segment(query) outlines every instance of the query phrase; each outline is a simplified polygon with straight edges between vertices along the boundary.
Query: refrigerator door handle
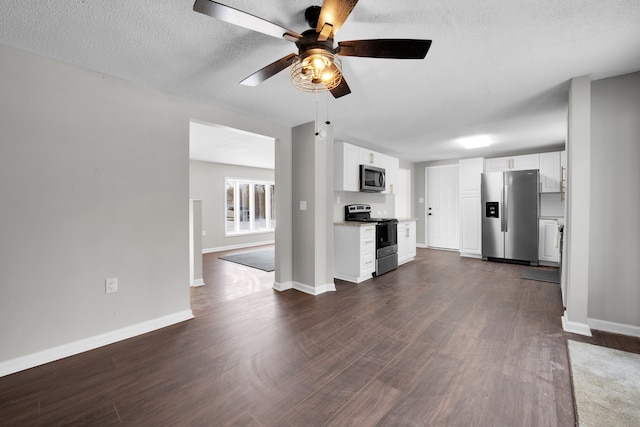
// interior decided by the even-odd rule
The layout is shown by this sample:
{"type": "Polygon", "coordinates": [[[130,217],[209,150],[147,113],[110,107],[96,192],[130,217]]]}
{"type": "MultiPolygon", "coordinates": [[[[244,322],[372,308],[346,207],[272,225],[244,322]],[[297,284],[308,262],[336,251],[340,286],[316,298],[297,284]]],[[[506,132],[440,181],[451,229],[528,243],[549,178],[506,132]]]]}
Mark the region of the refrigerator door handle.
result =
{"type": "Polygon", "coordinates": [[[501,232],[506,232],[507,230],[506,211],[507,213],[507,187],[505,183],[502,188],[501,199],[501,210],[502,212],[500,213],[501,217],[501,232]]]}

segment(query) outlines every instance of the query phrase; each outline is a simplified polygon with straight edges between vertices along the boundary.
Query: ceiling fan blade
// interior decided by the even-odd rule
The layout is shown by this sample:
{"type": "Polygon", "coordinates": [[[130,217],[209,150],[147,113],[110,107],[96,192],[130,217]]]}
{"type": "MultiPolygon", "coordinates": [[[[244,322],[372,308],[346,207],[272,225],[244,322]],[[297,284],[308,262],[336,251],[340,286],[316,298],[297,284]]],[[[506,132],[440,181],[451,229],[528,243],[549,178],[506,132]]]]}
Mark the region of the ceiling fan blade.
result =
{"type": "Polygon", "coordinates": [[[351,91],[346,81],[343,76],[339,85],[333,89],[331,91],[332,94],[336,99],[349,94],[351,93],[351,91]]]}
{"type": "Polygon", "coordinates": [[[403,59],[423,59],[426,55],[431,45],[432,40],[402,39],[373,39],[369,40],[343,41],[338,43],[337,54],[343,56],[350,56],[380,58],[403,59]]]}
{"type": "Polygon", "coordinates": [[[268,65],[254,73],[240,82],[242,84],[248,86],[255,86],[271,77],[290,66],[293,61],[297,56],[296,54],[292,53],[268,65]]]}
{"type": "Polygon", "coordinates": [[[278,38],[282,38],[294,42],[302,37],[300,34],[258,17],[223,4],[210,0],[196,0],[193,7],[194,11],[210,16],[235,25],[278,38]]]}
{"type": "Polygon", "coordinates": [[[350,14],[353,9],[359,0],[324,0],[316,28],[316,32],[321,33],[324,37],[317,39],[322,42],[328,38],[333,38],[337,33],[350,14]],[[325,28],[323,32],[323,30],[325,23],[333,27],[330,31],[325,28]]]}

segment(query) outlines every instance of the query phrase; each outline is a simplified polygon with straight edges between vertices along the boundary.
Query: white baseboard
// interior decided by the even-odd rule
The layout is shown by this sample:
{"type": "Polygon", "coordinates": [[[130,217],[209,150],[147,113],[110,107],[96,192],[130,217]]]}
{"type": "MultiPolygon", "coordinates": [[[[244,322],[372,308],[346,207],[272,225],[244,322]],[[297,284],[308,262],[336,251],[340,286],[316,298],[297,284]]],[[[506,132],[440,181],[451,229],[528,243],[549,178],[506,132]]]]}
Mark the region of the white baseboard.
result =
{"type": "Polygon", "coordinates": [[[195,279],[192,285],[190,286],[195,287],[204,286],[205,284],[204,280],[201,278],[199,279],[195,279]]]}
{"type": "Polygon", "coordinates": [[[297,282],[293,281],[283,283],[273,282],[273,289],[279,291],[283,291],[291,289],[295,289],[302,292],[316,296],[326,292],[336,291],[335,283],[330,283],[315,287],[297,282]]]}
{"type": "Polygon", "coordinates": [[[55,347],[28,355],[15,358],[0,363],[0,377],[4,376],[84,352],[140,335],[178,323],[194,318],[192,310],[185,310],[180,312],[175,313],[126,327],[66,344],[55,347]]]}
{"type": "Polygon", "coordinates": [[[325,284],[318,286],[312,286],[304,284],[297,282],[293,282],[293,288],[302,292],[312,295],[316,296],[326,292],[336,291],[335,283],[331,283],[325,284]]]}
{"type": "Polygon", "coordinates": [[[593,319],[589,318],[587,321],[590,328],[593,329],[618,334],[636,337],[640,337],[640,327],[638,326],[631,325],[597,319],[593,319]]]}
{"type": "Polygon", "coordinates": [[[561,317],[562,321],[563,330],[567,332],[574,333],[586,336],[592,336],[591,331],[588,325],[584,323],[574,322],[568,320],[566,314],[561,317]]]}
{"type": "Polygon", "coordinates": [[[224,251],[238,249],[248,248],[250,247],[261,246],[275,243],[275,240],[270,240],[266,241],[233,245],[221,247],[208,248],[204,248],[202,252],[204,254],[224,251]]]}
{"type": "Polygon", "coordinates": [[[421,243],[417,243],[416,246],[418,248],[430,248],[425,244],[421,243]]]}
{"type": "Polygon", "coordinates": [[[281,283],[277,282],[274,282],[272,287],[273,289],[281,292],[286,290],[293,289],[293,282],[285,282],[281,283]]]}
{"type": "Polygon", "coordinates": [[[473,258],[478,259],[482,259],[482,255],[480,254],[471,253],[465,252],[460,252],[460,256],[463,257],[473,258]]]}
{"type": "Polygon", "coordinates": [[[555,267],[559,267],[559,263],[557,262],[545,261],[539,260],[539,266],[546,266],[555,267]]]}
{"type": "Polygon", "coordinates": [[[372,272],[368,272],[361,276],[355,276],[334,271],[334,278],[336,278],[345,281],[358,284],[363,282],[372,278],[372,272]]]}

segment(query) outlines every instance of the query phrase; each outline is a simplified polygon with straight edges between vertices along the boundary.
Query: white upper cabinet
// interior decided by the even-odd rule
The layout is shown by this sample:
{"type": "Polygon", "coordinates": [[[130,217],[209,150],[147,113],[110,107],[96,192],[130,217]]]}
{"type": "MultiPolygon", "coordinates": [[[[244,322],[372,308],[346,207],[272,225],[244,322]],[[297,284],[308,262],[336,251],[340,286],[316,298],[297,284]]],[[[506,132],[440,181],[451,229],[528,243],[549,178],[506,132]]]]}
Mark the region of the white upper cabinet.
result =
{"type": "Polygon", "coordinates": [[[337,141],[334,145],[334,191],[360,191],[359,184],[360,165],[363,164],[385,169],[386,173],[386,182],[384,194],[395,194],[397,191],[396,187],[398,179],[399,163],[399,159],[380,153],[344,142],[337,141]]]}
{"type": "Polygon", "coordinates": [[[336,142],[334,145],[334,191],[359,191],[359,177],[360,151],[359,147],[343,142],[336,142]]]}
{"type": "Polygon", "coordinates": [[[503,172],[509,170],[510,170],[511,158],[492,158],[485,160],[485,173],[499,172],[503,172]]]}
{"type": "Polygon", "coordinates": [[[383,167],[386,171],[386,184],[384,193],[389,194],[395,194],[398,192],[396,187],[398,182],[399,168],[399,159],[390,156],[386,156],[386,165],[383,167]]]}
{"type": "Polygon", "coordinates": [[[540,179],[541,183],[540,188],[540,193],[556,193],[560,192],[561,173],[562,175],[561,166],[561,152],[553,152],[549,153],[540,153],[540,179]]]}
{"type": "Polygon", "coordinates": [[[483,173],[484,163],[484,158],[476,158],[474,159],[465,159],[459,161],[459,195],[470,194],[480,194],[481,188],[481,174],[483,173]]]}
{"type": "Polygon", "coordinates": [[[386,155],[370,150],[365,148],[359,147],[360,154],[359,155],[360,160],[360,164],[363,164],[383,168],[386,160],[386,155]]]}
{"type": "Polygon", "coordinates": [[[522,170],[539,169],[540,165],[539,160],[539,154],[531,154],[529,155],[515,156],[511,159],[513,159],[513,165],[512,170],[522,170]]]}
{"type": "Polygon", "coordinates": [[[508,157],[485,159],[485,172],[489,173],[494,172],[500,172],[512,170],[519,170],[540,169],[540,161],[539,154],[531,154],[529,155],[514,156],[508,157]]]}

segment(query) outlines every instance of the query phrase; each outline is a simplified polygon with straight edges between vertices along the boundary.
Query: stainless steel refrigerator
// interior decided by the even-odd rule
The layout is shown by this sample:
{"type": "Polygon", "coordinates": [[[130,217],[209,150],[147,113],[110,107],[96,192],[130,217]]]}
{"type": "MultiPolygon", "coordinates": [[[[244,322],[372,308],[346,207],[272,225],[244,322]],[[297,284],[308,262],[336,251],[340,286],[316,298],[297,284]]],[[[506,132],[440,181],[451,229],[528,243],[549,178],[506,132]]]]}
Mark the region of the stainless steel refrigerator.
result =
{"type": "Polygon", "coordinates": [[[482,174],[481,185],[482,221],[482,257],[486,260],[491,258],[515,260],[528,262],[534,265],[538,265],[538,206],[539,174],[538,170],[523,170],[482,174]]]}

